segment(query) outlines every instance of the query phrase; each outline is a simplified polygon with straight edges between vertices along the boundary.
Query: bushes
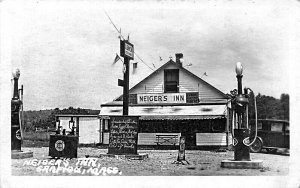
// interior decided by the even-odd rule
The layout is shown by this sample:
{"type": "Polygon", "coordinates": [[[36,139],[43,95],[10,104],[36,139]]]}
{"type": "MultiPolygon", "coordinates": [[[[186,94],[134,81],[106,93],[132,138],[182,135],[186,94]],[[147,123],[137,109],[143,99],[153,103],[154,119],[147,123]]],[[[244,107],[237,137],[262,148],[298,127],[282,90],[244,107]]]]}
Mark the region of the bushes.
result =
{"type": "Polygon", "coordinates": [[[50,137],[50,132],[24,132],[23,138],[24,140],[37,141],[49,141],[50,137]]]}

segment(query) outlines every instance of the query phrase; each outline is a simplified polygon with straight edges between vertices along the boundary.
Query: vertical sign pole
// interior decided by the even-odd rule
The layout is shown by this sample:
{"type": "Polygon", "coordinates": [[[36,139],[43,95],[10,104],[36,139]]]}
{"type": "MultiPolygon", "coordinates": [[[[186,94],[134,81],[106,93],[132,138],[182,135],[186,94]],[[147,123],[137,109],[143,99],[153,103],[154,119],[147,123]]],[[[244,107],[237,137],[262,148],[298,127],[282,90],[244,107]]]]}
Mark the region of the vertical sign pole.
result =
{"type": "Polygon", "coordinates": [[[122,80],[118,80],[118,85],[123,87],[123,116],[127,116],[128,114],[129,96],[129,70],[130,64],[129,66],[129,61],[134,59],[134,45],[132,44],[127,40],[120,40],[120,53],[121,57],[124,57],[124,79],[122,80]]]}
{"type": "Polygon", "coordinates": [[[124,64],[126,71],[125,69],[124,78],[123,95],[123,114],[124,116],[128,115],[128,111],[129,95],[129,67],[130,69],[129,63],[129,59],[128,57],[124,57],[124,64]]]}

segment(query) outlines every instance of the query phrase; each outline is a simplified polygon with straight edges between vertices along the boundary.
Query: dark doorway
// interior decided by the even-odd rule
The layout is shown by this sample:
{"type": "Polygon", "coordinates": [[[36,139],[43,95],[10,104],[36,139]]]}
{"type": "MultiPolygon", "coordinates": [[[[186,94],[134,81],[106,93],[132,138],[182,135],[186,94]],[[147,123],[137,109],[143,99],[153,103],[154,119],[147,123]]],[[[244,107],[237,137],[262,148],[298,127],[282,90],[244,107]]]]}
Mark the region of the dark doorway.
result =
{"type": "Polygon", "coordinates": [[[196,134],[194,128],[195,130],[195,128],[192,123],[193,122],[187,121],[182,121],[180,126],[180,129],[181,135],[186,137],[186,146],[188,147],[192,146],[196,146],[196,134]]]}

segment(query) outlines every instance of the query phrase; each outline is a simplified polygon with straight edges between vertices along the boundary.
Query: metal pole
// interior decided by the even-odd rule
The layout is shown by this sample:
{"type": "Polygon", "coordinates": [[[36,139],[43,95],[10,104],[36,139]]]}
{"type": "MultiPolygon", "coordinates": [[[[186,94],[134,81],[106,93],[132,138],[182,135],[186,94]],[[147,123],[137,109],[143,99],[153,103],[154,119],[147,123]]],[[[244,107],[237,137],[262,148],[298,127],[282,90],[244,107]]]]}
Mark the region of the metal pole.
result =
{"type": "MultiPolygon", "coordinates": [[[[242,79],[243,75],[237,75],[236,78],[237,76],[238,88],[238,95],[242,95],[243,94],[242,91],[242,79]]],[[[238,129],[242,128],[242,116],[241,118],[242,114],[240,113],[238,113],[238,129]]]]}
{"type": "Polygon", "coordinates": [[[19,99],[18,84],[18,78],[14,78],[14,86],[13,99],[18,100],[19,99]]]}
{"type": "Polygon", "coordinates": [[[129,95],[129,66],[130,68],[129,63],[129,58],[125,57],[124,56],[124,61],[125,69],[126,69],[124,74],[124,78],[123,95],[123,114],[124,116],[128,115],[128,111],[129,95]]]}
{"type": "Polygon", "coordinates": [[[249,129],[249,121],[248,123],[249,117],[248,118],[249,114],[247,113],[249,113],[248,106],[246,106],[245,120],[245,123],[246,127],[245,125],[246,129],[249,129]]]}
{"type": "Polygon", "coordinates": [[[237,75],[236,78],[237,76],[238,88],[238,94],[242,94],[242,79],[243,75],[237,75]]]}

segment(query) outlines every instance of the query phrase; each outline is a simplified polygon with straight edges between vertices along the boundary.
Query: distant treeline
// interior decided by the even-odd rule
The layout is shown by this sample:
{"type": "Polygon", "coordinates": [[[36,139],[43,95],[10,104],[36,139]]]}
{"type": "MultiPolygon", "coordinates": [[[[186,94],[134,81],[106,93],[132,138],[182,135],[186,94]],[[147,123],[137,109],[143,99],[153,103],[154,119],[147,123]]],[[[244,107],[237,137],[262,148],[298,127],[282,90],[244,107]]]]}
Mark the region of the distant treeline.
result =
{"type": "MultiPolygon", "coordinates": [[[[257,111],[258,119],[272,119],[289,120],[290,116],[289,115],[289,95],[287,94],[281,94],[280,99],[277,99],[273,97],[269,96],[261,95],[259,92],[257,96],[256,95],[257,111]]],[[[256,118],[255,117],[254,102],[253,104],[254,97],[253,93],[250,93],[249,106],[249,117],[252,119],[256,118]]]]}
{"type": "MultiPolygon", "coordinates": [[[[255,98],[256,99],[257,113],[257,118],[260,119],[272,119],[289,120],[289,95],[287,94],[281,94],[280,99],[276,99],[276,98],[270,96],[262,95],[259,92],[258,94],[255,98]]],[[[249,114],[249,119],[255,119],[255,114],[254,99],[254,95],[251,91],[249,94],[249,106],[248,110],[249,114]]],[[[228,94],[229,97],[232,97],[232,95],[228,94]]]]}
{"type": "Polygon", "coordinates": [[[41,129],[45,129],[49,128],[51,129],[55,127],[55,115],[58,114],[71,114],[90,115],[98,115],[100,112],[100,110],[95,110],[78,108],[68,107],[70,108],[61,109],[57,108],[48,110],[30,111],[24,111],[24,128],[23,126],[24,131],[32,131],[36,129],[36,128],[41,129]]]}

